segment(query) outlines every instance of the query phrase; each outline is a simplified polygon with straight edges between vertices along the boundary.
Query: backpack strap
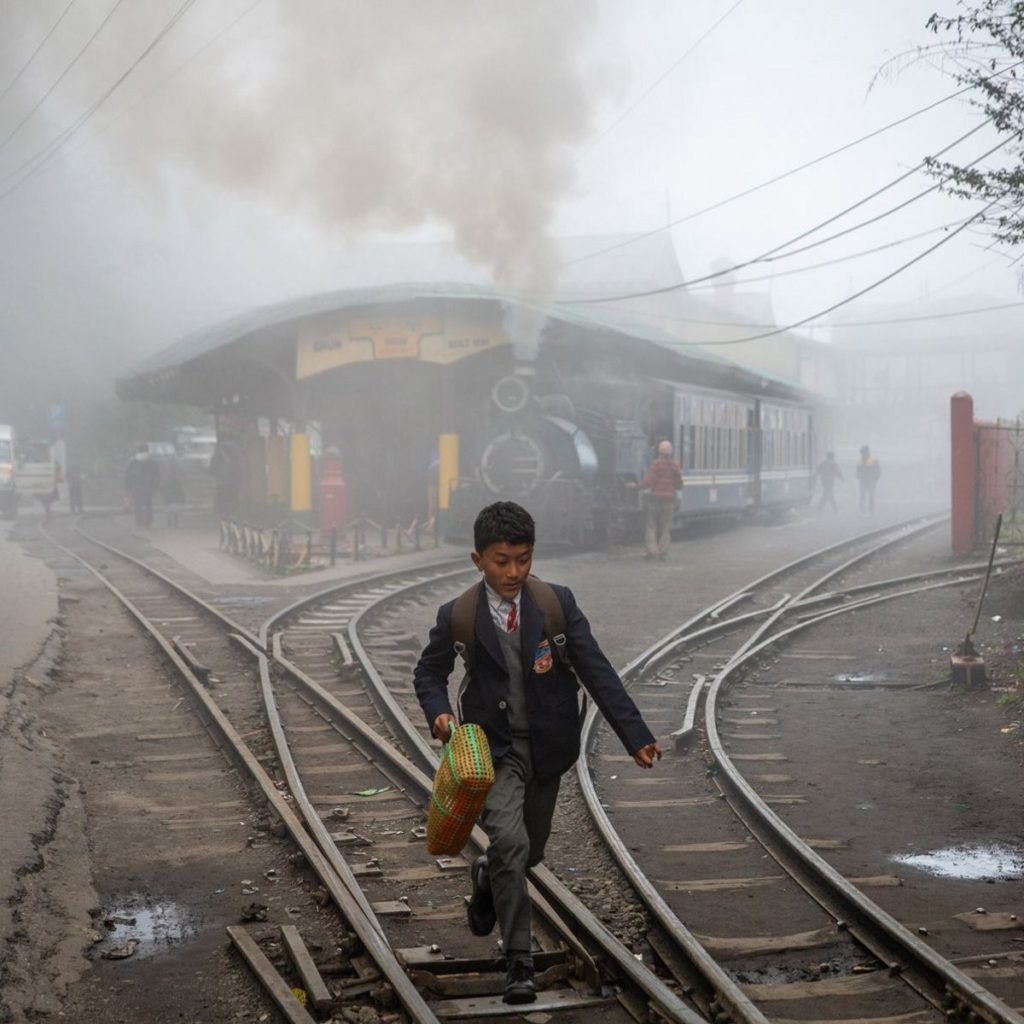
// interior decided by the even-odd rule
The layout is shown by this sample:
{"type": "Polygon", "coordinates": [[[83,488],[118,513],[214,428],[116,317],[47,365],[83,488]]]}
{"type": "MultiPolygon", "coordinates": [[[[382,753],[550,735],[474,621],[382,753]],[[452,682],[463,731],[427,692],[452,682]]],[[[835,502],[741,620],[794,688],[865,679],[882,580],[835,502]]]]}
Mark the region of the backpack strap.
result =
{"type": "Polygon", "coordinates": [[[544,632],[561,662],[565,665],[569,664],[567,649],[566,631],[567,625],[565,613],[560,601],[552,587],[538,578],[532,576],[527,579],[526,585],[532,599],[542,614],[544,626],[544,632]]]}
{"type": "Polygon", "coordinates": [[[475,657],[475,626],[476,610],[481,590],[484,585],[482,581],[474,584],[462,593],[454,602],[451,620],[451,632],[456,653],[462,657],[467,670],[472,670],[475,657]]]}
{"type": "MultiPolygon", "coordinates": [[[[551,586],[535,577],[530,576],[526,585],[534,602],[543,614],[544,632],[563,666],[573,671],[568,653],[566,632],[567,624],[565,613],[560,601],[551,586]]],[[[588,699],[585,689],[579,709],[579,720],[581,727],[587,715],[588,699]]]]}

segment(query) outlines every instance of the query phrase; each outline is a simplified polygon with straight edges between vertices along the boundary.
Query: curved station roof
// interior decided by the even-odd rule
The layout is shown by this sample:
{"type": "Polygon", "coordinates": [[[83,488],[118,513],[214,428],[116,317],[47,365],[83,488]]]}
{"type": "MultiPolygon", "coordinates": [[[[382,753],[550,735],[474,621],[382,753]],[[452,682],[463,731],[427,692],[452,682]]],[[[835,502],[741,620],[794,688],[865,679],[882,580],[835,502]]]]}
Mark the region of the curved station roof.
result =
{"type": "MultiPolygon", "coordinates": [[[[410,279],[405,283],[363,285],[266,305],[191,334],[142,361],[117,387],[122,398],[174,402],[211,408],[240,393],[264,415],[287,414],[291,397],[307,378],[354,363],[404,358],[445,365],[481,351],[511,345],[518,363],[535,359],[539,346],[568,341],[576,358],[628,352],[629,363],[639,372],[668,379],[697,379],[708,386],[792,398],[805,393],[797,383],[750,370],[682,336],[663,301],[650,308],[597,301],[603,296],[644,289],[667,289],[670,301],[684,300],[693,311],[669,237],[657,234],[625,255],[614,251],[600,261],[599,274],[589,265],[584,273],[564,274],[557,298],[540,304],[483,283],[410,279]]],[[[415,266],[395,267],[391,248],[391,271],[422,272],[423,268],[463,270],[429,256],[423,247],[405,247],[416,250],[415,266]]],[[[575,240],[593,252],[601,239],[575,240]]],[[[448,247],[424,247],[451,254],[448,247]]]]}

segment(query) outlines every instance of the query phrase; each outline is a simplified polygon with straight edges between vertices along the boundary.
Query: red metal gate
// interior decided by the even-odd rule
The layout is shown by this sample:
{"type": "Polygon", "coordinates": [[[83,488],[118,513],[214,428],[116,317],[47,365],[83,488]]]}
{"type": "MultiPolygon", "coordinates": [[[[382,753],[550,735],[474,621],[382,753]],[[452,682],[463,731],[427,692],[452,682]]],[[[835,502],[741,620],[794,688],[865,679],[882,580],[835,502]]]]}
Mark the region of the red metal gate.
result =
{"type": "Polygon", "coordinates": [[[967,554],[978,542],[991,538],[997,515],[1003,515],[1001,542],[1010,545],[1024,545],[1024,424],[1020,419],[983,422],[973,420],[973,400],[965,393],[959,393],[951,398],[952,524],[952,547],[957,554],[967,554]]]}
{"type": "Polygon", "coordinates": [[[1000,540],[1003,544],[1024,544],[1024,426],[1018,416],[1017,420],[975,424],[975,440],[977,455],[977,474],[976,533],[979,538],[991,537],[997,517],[1001,512],[1003,518],[1000,540]]]}

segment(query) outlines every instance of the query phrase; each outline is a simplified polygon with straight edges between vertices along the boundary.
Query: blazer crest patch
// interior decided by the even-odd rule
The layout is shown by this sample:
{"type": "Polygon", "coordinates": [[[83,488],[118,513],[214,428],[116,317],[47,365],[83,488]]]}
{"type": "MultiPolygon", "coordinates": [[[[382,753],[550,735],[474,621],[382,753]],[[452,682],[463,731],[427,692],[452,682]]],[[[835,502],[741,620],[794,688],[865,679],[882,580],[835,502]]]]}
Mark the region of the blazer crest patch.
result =
{"type": "Polygon", "coordinates": [[[553,657],[549,641],[544,639],[537,647],[534,653],[533,672],[537,674],[542,674],[550,671],[553,666],[553,657]]]}

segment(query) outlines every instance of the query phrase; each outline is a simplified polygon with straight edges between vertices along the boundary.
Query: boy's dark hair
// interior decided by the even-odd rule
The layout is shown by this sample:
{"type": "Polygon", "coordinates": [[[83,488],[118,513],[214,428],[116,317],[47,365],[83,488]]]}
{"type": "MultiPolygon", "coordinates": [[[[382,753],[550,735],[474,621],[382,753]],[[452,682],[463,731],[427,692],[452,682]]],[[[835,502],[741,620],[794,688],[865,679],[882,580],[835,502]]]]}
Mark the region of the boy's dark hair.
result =
{"type": "Polygon", "coordinates": [[[533,545],[535,541],[535,524],[531,515],[521,506],[513,502],[495,502],[480,511],[474,523],[474,550],[481,554],[490,544],[504,542],[511,545],[528,544],[533,545]]]}

